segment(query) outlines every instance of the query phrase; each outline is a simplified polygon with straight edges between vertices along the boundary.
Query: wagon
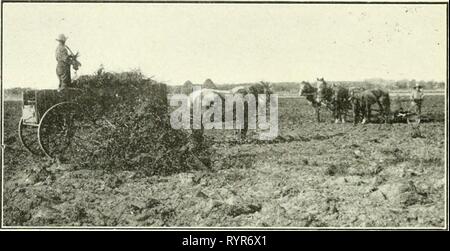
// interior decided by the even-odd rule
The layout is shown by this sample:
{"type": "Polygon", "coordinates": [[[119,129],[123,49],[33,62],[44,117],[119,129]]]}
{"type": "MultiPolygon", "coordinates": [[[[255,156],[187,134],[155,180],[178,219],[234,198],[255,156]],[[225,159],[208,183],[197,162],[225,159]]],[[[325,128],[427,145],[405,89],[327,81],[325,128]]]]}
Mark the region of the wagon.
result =
{"type": "Polygon", "coordinates": [[[90,134],[96,129],[88,113],[80,100],[83,95],[83,90],[75,88],[66,88],[59,90],[30,90],[23,93],[22,115],[18,127],[18,133],[20,141],[25,149],[33,155],[44,156],[52,158],[56,158],[62,156],[72,156],[80,153],[86,150],[86,143],[90,134]]]}

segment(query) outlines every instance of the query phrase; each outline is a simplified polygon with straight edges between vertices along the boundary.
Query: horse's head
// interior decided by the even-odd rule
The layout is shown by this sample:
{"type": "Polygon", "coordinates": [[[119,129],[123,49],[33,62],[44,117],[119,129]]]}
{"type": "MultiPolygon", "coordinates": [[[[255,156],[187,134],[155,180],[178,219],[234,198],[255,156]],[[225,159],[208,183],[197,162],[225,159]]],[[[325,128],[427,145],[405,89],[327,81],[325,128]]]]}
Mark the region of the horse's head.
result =
{"type": "Polygon", "coordinates": [[[361,100],[363,96],[367,96],[367,92],[368,93],[363,87],[350,87],[349,90],[349,101],[353,103],[358,102],[361,100]]]}
{"type": "Polygon", "coordinates": [[[309,95],[315,92],[316,90],[310,85],[311,84],[305,81],[303,81],[300,83],[299,90],[299,94],[300,96],[304,96],[309,95]]]}
{"type": "Polygon", "coordinates": [[[77,52],[76,54],[69,56],[70,63],[75,71],[77,71],[81,65],[82,64],[78,61],[79,53],[77,52]]]}

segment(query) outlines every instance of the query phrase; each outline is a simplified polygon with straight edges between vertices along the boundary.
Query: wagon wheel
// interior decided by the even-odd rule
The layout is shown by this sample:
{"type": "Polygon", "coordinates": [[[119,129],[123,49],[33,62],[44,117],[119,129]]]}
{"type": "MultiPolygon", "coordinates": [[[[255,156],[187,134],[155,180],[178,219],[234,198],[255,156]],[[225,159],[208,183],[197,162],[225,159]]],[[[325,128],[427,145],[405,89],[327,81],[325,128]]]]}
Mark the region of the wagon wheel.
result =
{"type": "Polygon", "coordinates": [[[89,117],[88,113],[84,112],[79,104],[71,102],[63,102],[53,106],[45,112],[39,125],[38,133],[39,143],[46,156],[51,158],[70,159],[74,159],[93,150],[90,142],[92,138],[92,133],[95,132],[95,127],[89,117]]]}
{"type": "Polygon", "coordinates": [[[38,126],[36,125],[28,125],[24,124],[23,118],[22,120],[21,118],[18,127],[18,131],[19,139],[21,143],[26,150],[32,154],[40,156],[44,156],[44,153],[40,147],[39,141],[38,138],[38,126]]]}

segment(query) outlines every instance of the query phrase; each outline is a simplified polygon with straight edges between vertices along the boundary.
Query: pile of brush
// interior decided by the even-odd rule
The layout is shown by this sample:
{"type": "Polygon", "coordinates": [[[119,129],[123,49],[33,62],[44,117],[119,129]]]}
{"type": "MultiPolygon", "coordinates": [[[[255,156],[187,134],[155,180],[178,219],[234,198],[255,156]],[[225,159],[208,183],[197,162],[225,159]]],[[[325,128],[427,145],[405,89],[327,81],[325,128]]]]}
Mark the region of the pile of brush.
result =
{"type": "Polygon", "coordinates": [[[200,146],[186,131],[173,129],[170,125],[170,120],[168,112],[167,91],[166,85],[147,78],[139,72],[110,73],[106,72],[101,74],[80,76],[74,83],[74,87],[84,90],[83,96],[79,102],[83,103],[91,117],[104,122],[107,126],[99,128],[91,138],[92,142],[100,142],[94,149],[78,160],[80,164],[87,167],[111,170],[121,169],[126,170],[139,170],[148,175],[173,173],[192,169],[209,168],[210,162],[210,154],[207,142],[203,142],[200,146]]]}

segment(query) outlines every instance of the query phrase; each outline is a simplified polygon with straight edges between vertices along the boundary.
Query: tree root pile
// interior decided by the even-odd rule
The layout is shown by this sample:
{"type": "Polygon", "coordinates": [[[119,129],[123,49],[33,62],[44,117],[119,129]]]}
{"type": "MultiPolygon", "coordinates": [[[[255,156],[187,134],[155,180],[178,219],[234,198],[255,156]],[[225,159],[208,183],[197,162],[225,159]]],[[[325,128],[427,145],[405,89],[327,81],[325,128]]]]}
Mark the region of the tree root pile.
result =
{"type": "Polygon", "coordinates": [[[75,81],[75,87],[84,90],[83,94],[78,101],[83,104],[85,111],[98,128],[86,144],[93,149],[76,161],[82,166],[110,170],[118,169],[123,170],[139,170],[149,175],[160,174],[166,174],[188,170],[209,168],[210,162],[209,158],[210,154],[208,144],[204,141],[199,143],[195,140],[185,131],[173,129],[170,125],[167,103],[167,85],[146,78],[139,72],[107,73],[82,76],[75,81]]]}

